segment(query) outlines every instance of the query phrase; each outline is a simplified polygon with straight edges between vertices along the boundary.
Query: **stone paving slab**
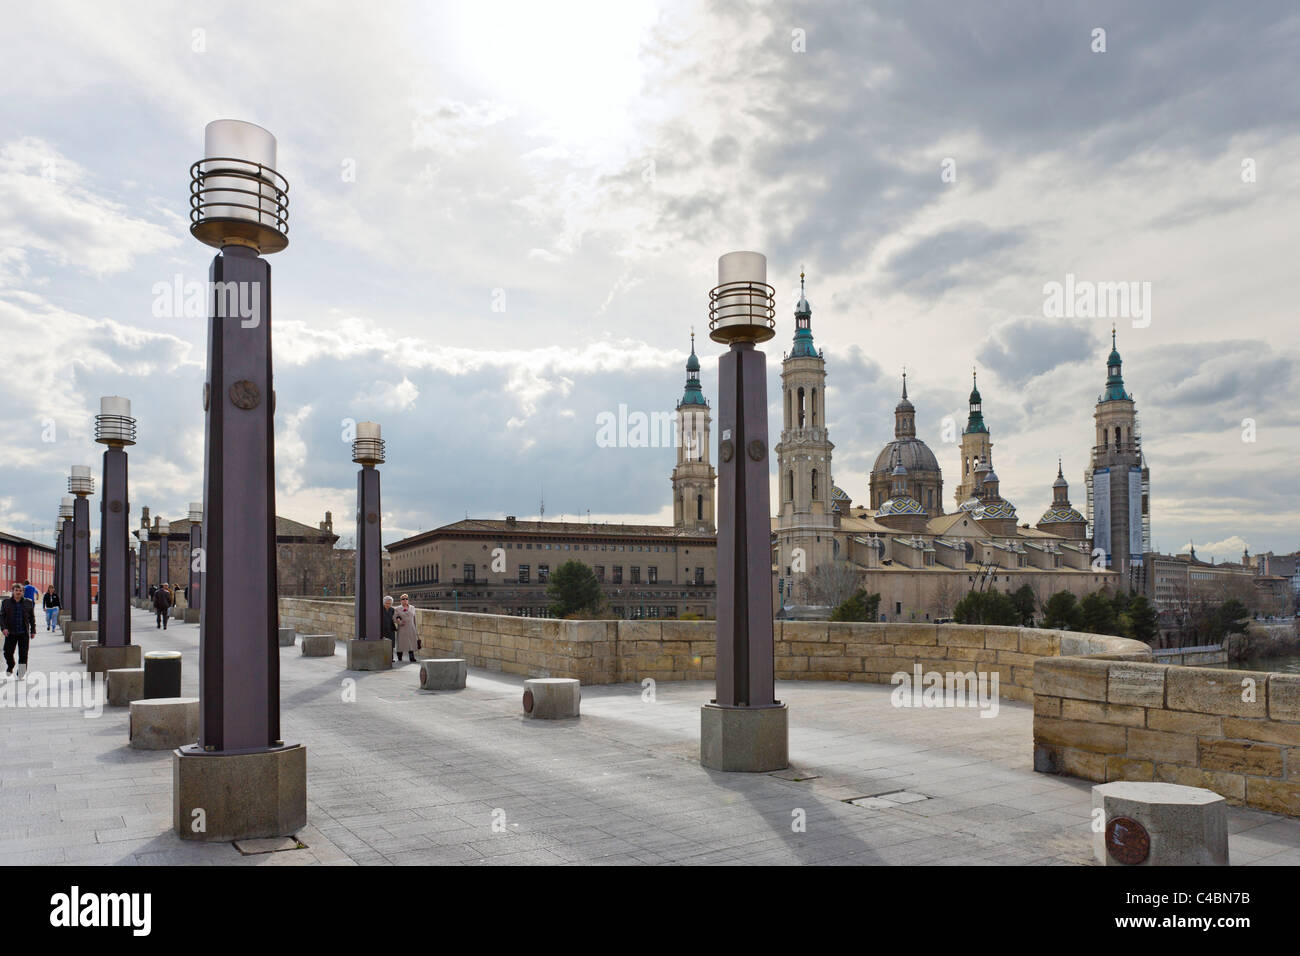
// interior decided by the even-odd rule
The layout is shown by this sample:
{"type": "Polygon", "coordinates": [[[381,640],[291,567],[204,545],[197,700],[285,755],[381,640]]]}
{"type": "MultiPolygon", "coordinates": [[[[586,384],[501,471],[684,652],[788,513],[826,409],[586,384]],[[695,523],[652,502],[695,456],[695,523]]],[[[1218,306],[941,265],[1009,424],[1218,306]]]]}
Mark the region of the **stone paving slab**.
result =
{"type": "MultiPolygon", "coordinates": [[[[307,848],[243,856],[233,845],[183,842],[171,831],[171,753],[129,749],[126,709],[94,707],[102,701],[102,681],[95,684],[89,717],[80,709],[6,708],[0,715],[0,798],[7,810],[0,836],[0,864],[231,865],[898,864],[1091,865],[1090,783],[1031,772],[1032,706],[1003,701],[997,718],[983,719],[976,710],[893,708],[885,685],[781,682],[777,694],[791,706],[791,756],[796,774],[723,774],[698,765],[699,709],[713,693],[709,682],[660,683],[653,702],[644,702],[640,683],[583,688],[583,716],[566,722],[530,722],[521,713],[522,678],[471,668],[465,690],[424,694],[417,689],[418,665],[403,662],[390,671],[346,673],[342,658],[304,658],[287,647],[281,650],[282,734],[308,747],[308,826],[296,836],[307,848]]],[[[1242,808],[1228,808],[1233,863],[1295,865],[1300,858],[1300,821],[1242,808]]],[[[183,657],[182,695],[197,696],[197,625],[174,623],[163,633],[148,614],[132,610],[134,638],[146,650],[181,650],[183,657]]],[[[79,671],[77,656],[62,641],[33,641],[31,667],[43,671],[79,671]]]]}

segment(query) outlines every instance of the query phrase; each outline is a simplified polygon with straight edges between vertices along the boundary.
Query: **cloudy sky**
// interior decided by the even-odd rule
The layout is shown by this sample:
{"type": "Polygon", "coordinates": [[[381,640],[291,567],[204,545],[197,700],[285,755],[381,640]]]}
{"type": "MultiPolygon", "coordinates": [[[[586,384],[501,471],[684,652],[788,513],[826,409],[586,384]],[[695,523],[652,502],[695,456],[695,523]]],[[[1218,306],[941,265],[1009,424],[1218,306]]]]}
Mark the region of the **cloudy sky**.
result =
{"type": "Polygon", "coordinates": [[[773,429],[800,268],[806,268],[817,345],[826,352],[835,482],[862,501],[872,460],[889,437],[904,365],[920,429],[944,466],[950,508],[958,458],[943,419],[964,420],[971,366],[977,366],[1003,491],[1031,521],[1046,508],[1059,454],[1080,508],[1095,402],[1104,382],[1111,318],[1043,315],[1047,282],[1150,282],[1150,310],[1117,321],[1127,386],[1137,399],[1152,482],[1154,544],[1224,558],[1300,547],[1296,225],[1300,220],[1300,13],[1287,3],[1034,3],[496,2],[422,4],[262,3],[121,4],[111,14],[76,3],[6,4],[0,78],[0,327],[8,347],[0,387],[6,422],[0,478],[0,528],[48,539],[69,464],[99,462],[89,429],[101,394],[131,397],[142,437],[131,453],[132,503],[178,518],[201,493],[205,320],[158,313],[158,288],[205,280],[211,252],[188,235],[188,174],[209,119],[245,118],[274,132],[292,196],[289,249],[274,256],[278,513],[314,524],[330,509],[347,535],[356,474],[341,433],[344,419],[381,421],[390,449],[384,485],[385,540],[469,516],[545,515],[667,522],[673,449],[598,447],[597,415],[670,410],[680,396],[691,327],[698,329],[706,393],[716,402],[716,346],[704,335],[717,255],[737,248],[764,251],[779,299],[777,338],[767,345],[773,429]]]}

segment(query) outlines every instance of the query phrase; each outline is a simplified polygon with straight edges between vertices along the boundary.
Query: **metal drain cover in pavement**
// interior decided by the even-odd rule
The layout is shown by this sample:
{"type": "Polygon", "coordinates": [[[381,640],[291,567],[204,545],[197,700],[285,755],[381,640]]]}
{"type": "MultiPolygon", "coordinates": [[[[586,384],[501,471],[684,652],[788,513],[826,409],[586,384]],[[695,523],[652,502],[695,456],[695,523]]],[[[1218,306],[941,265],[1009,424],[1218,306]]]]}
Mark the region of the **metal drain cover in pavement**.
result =
{"type": "Polygon", "coordinates": [[[885,809],[930,799],[926,795],[914,792],[903,790],[850,799],[844,801],[853,805],[870,809],[885,809]]]}

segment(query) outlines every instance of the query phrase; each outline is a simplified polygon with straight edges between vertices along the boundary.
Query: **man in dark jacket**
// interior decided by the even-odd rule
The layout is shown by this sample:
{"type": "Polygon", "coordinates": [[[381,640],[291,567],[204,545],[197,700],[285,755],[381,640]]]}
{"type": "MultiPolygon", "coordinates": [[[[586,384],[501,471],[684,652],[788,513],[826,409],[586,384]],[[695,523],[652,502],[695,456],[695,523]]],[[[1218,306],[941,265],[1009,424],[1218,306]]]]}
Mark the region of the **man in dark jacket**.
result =
{"type": "Polygon", "coordinates": [[[23,596],[23,584],[14,583],[11,596],[0,603],[0,631],[4,635],[3,652],[8,674],[13,674],[15,669],[14,650],[18,648],[18,679],[22,678],[26,675],[30,640],[35,631],[34,603],[23,596]]]}
{"type": "Polygon", "coordinates": [[[171,595],[167,585],[163,583],[153,595],[153,602],[156,612],[156,626],[162,629],[167,628],[169,610],[172,605],[171,595]]]}
{"type": "MultiPolygon", "coordinates": [[[[393,600],[391,596],[385,596],[381,608],[381,639],[389,639],[396,647],[396,632],[394,620],[394,613],[393,600]]],[[[397,662],[395,656],[393,662],[397,662]]]]}

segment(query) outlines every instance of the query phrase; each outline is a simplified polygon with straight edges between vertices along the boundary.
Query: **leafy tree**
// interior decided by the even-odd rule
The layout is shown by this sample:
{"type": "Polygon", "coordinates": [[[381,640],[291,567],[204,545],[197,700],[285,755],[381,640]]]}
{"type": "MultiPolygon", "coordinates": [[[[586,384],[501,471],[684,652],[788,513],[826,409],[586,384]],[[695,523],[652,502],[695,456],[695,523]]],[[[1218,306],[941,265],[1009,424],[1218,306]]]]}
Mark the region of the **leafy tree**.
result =
{"type": "Polygon", "coordinates": [[[1209,632],[1211,642],[1220,643],[1226,635],[1236,633],[1245,633],[1250,613],[1247,607],[1239,600],[1235,598],[1230,598],[1214,610],[1211,617],[1209,632]]]}
{"type": "Polygon", "coordinates": [[[1076,630],[1081,629],[1081,614],[1076,596],[1071,592],[1062,590],[1055,593],[1049,598],[1044,607],[1043,627],[1076,630]]]}
{"type": "Polygon", "coordinates": [[[603,594],[595,574],[590,567],[577,561],[570,560],[558,566],[549,576],[547,586],[547,596],[551,600],[550,613],[559,617],[580,613],[594,613],[600,610],[603,604],[603,594]]]}
{"type": "Polygon", "coordinates": [[[1021,616],[1015,601],[1007,594],[995,590],[986,592],[972,591],[960,600],[954,610],[954,617],[957,622],[965,624],[982,624],[1015,626],[1021,622],[1021,616]]]}
{"type": "Polygon", "coordinates": [[[863,589],[858,589],[853,595],[835,607],[831,615],[831,621],[843,622],[866,621],[877,621],[881,596],[877,592],[870,595],[863,589]]]}
{"type": "Polygon", "coordinates": [[[1145,597],[1139,595],[1133,597],[1129,604],[1127,614],[1130,624],[1129,632],[1132,637],[1152,645],[1158,634],[1158,612],[1145,597]]]}
{"type": "Polygon", "coordinates": [[[1117,629],[1117,621],[1113,603],[1101,590],[1086,596],[1080,604],[1081,629],[1087,632],[1097,634],[1114,634],[1117,629]]]}
{"type": "Polygon", "coordinates": [[[1032,587],[1028,584],[1024,584],[1010,596],[1019,617],[1018,623],[1022,626],[1033,627],[1037,604],[1036,596],[1032,587]]]}

